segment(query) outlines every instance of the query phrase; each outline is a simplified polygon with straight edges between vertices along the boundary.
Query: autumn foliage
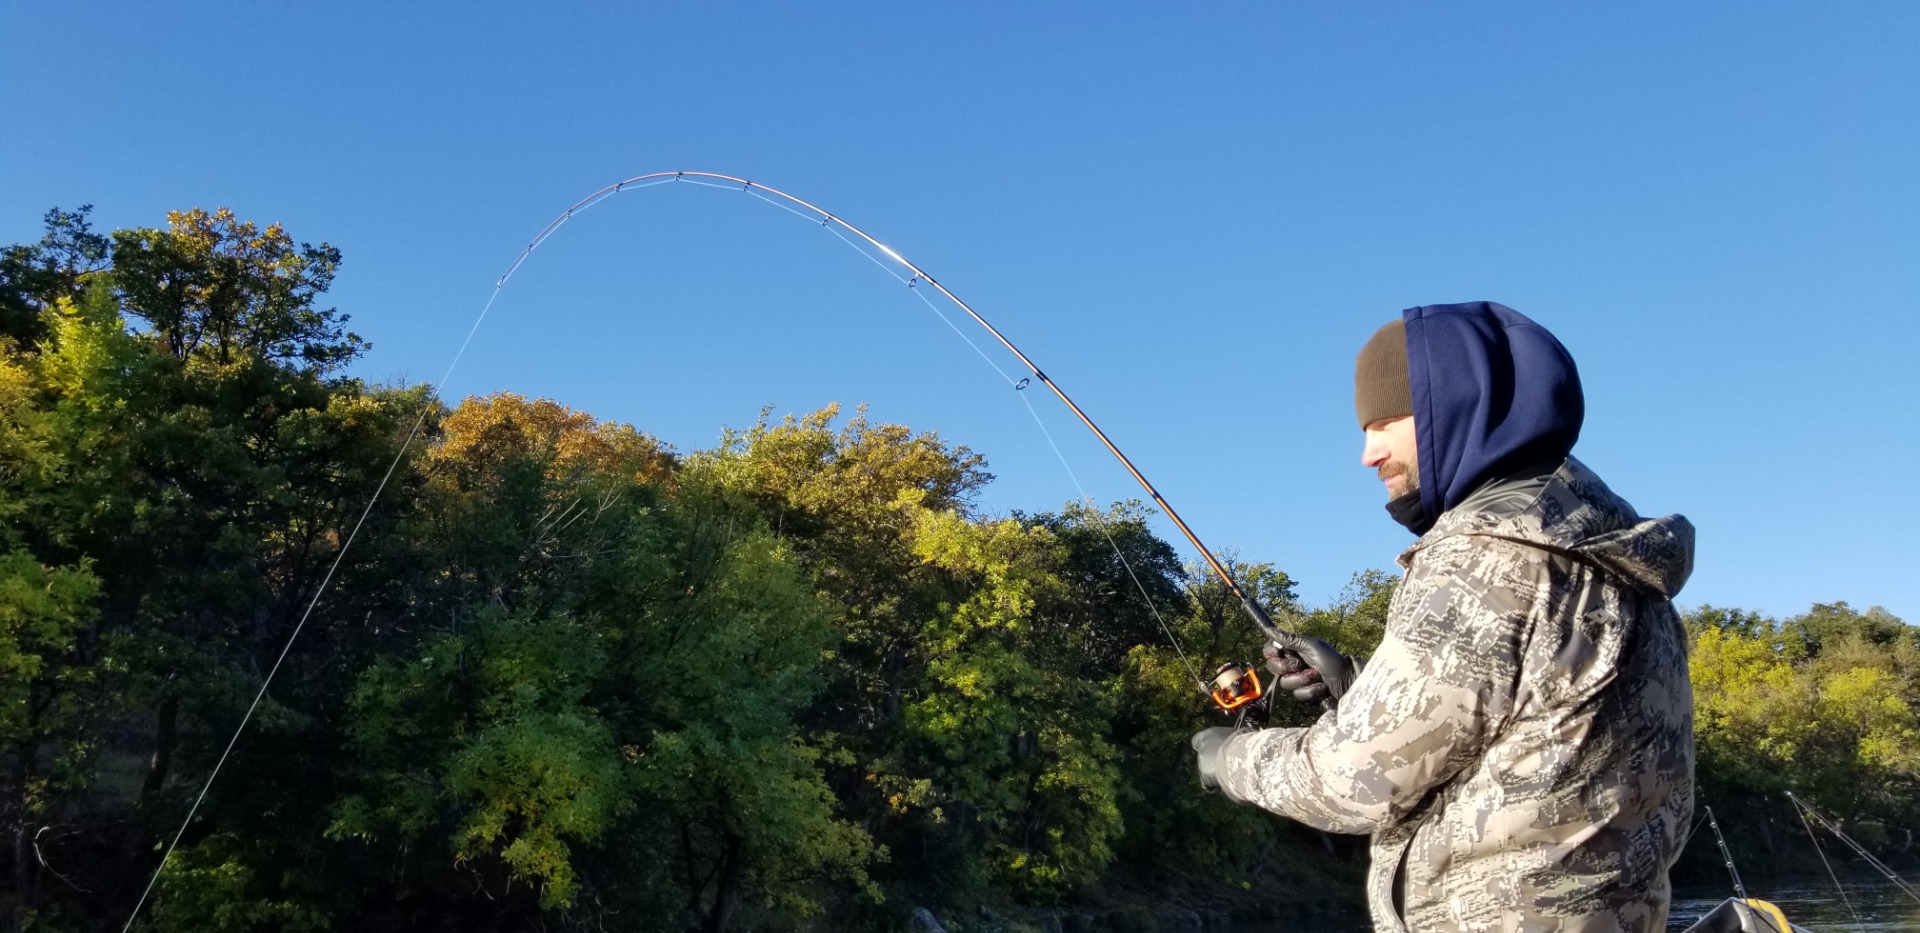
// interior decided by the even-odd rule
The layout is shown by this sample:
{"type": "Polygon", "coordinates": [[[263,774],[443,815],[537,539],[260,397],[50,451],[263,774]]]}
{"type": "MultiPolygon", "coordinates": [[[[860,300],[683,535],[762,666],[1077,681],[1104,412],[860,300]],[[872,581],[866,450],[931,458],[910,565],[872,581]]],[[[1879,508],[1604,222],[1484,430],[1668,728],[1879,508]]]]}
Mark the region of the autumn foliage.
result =
{"type": "MultiPolygon", "coordinates": [[[[1224,587],[1184,564],[1135,503],[987,516],[972,501],[990,477],[980,456],[939,436],[834,408],[777,418],[767,411],[705,450],[676,451],[634,427],[507,391],[451,403],[425,387],[369,384],[346,373],[367,345],[323,299],[341,254],[219,211],[175,212],[164,227],[95,234],[85,211],[49,213],[45,238],[0,252],[0,753],[7,916],[18,930],[91,930],[123,924],[267,673],[300,633],[135,924],[145,930],[889,929],[920,904],[1011,929],[1022,910],[1356,900],[1362,849],[1197,792],[1185,739],[1214,721],[1194,676],[1260,648],[1224,587]]],[[[1898,619],[1837,604],[1783,621],[1707,608],[1692,614],[1704,799],[1756,799],[1790,788],[1822,803],[1888,854],[1913,844],[1920,647],[1898,619]]],[[[1363,655],[1380,639],[1395,578],[1368,570],[1333,605],[1301,607],[1283,571],[1236,561],[1243,583],[1293,623],[1363,655]]],[[[1791,851],[1794,831],[1758,808],[1726,822],[1755,848],[1791,851]]]]}

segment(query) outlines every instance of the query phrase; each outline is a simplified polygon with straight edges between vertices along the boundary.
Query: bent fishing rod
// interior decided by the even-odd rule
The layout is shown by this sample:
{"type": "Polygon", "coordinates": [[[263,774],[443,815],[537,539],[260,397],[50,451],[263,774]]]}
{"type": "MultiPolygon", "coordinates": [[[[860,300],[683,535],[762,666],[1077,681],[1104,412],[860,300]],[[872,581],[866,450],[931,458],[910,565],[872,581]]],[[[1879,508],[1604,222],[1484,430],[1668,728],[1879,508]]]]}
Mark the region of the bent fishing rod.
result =
{"type": "MultiPolygon", "coordinates": [[[[683,183],[740,191],[827,228],[874,262],[885,266],[853,240],[846,240],[849,234],[912,273],[902,281],[912,289],[925,283],[958,307],[1018,359],[1031,374],[1014,385],[1023,390],[1034,379],[1048,387],[1119,462],[1194,547],[1267,640],[1283,647],[1294,642],[1294,635],[1278,628],[1267,613],[1122,451],[1073,399],[995,326],[931,275],[862,229],[811,202],[774,188],[732,175],[694,171],[645,173],[601,188],[572,205],[552,220],[521,250],[498,280],[437,385],[445,387],[506,284],[537,248],[575,215],[620,192],[666,184],[683,183]]],[[[284,662],[400,465],[413,441],[420,436],[434,404],[424,404],[375,490],[345,537],[336,555],[189,810],[127,920],[123,933],[129,933],[195,815],[284,662]]],[[[1197,685],[1224,711],[1240,711],[1244,721],[1249,705],[1267,695],[1252,664],[1231,661],[1221,666],[1210,685],[1195,674],[1197,685]]],[[[1177,652],[1178,639],[1166,630],[1177,652]]]]}
{"type": "MultiPolygon", "coordinates": [[[[937,291],[987,332],[1031,373],[1030,378],[1044,384],[1117,460],[1193,546],[1267,640],[1283,647],[1293,640],[1291,634],[1278,628],[1264,607],[1249,594],[1149,480],[1067,392],[991,322],[926,271],[856,225],[815,204],[790,193],[737,176],[702,171],[672,171],[638,175],[601,188],[567,208],[527,244],[496,283],[495,295],[534,251],[573,216],[607,198],[627,190],[679,182],[738,189],[838,232],[850,234],[912,273],[906,284],[912,288],[924,283],[937,291]]],[[[1260,698],[1264,691],[1251,665],[1230,662],[1219,671],[1209,692],[1221,708],[1231,711],[1260,698]]],[[[1024,377],[1014,388],[1023,390],[1029,382],[1024,377]]]]}
{"type": "MultiPolygon", "coordinates": [[[[991,322],[926,271],[862,229],[827,210],[787,192],[735,176],[709,172],[679,171],[644,174],[610,185],[582,199],[550,223],[522,252],[498,284],[503,284],[534,249],[577,212],[631,187],[691,180],[738,185],[744,193],[757,193],[781,207],[796,206],[823,225],[850,233],[910,271],[909,288],[925,283],[953,303],[1018,359],[1035,380],[1046,386],[1116,459],[1193,546],[1267,640],[1283,646],[1292,640],[1290,635],[1277,627],[1263,606],[1249,594],[1149,480],[1065,390],[991,322]]],[[[1250,665],[1228,664],[1213,685],[1212,696],[1224,709],[1235,709],[1258,698],[1263,691],[1250,665]]],[[[1016,388],[1025,388],[1027,381],[1023,378],[1016,388]]]]}

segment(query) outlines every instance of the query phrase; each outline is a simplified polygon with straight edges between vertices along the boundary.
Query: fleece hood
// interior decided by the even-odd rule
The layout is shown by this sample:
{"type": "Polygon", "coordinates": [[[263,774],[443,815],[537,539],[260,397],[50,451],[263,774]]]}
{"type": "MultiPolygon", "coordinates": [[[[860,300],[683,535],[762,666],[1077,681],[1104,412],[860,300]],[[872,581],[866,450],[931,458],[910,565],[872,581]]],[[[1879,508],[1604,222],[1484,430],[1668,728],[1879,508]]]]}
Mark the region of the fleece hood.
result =
{"type": "Polygon", "coordinates": [[[1584,416],[1584,398],[1573,358],[1550,332],[1522,314],[1498,303],[1482,302],[1414,307],[1403,312],[1420,473],[1418,513],[1405,522],[1419,534],[1485,484],[1541,464],[1555,465],[1568,456],[1578,438],[1584,416]]]}

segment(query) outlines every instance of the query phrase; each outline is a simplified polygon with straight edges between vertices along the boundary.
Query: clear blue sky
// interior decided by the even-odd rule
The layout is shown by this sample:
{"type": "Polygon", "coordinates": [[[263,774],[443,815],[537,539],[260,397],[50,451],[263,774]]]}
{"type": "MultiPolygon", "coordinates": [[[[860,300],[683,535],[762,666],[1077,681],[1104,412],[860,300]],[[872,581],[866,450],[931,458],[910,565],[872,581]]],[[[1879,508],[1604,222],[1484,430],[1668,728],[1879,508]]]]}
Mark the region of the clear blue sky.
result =
{"type": "MultiPolygon", "coordinates": [[[[167,209],[224,206],[346,252],[333,300],[376,347],[359,370],[371,378],[437,379],[506,263],[551,216],[600,185],[653,170],[706,170],[742,175],[811,199],[881,237],[979,308],[1084,405],[1213,547],[1282,566],[1317,604],[1364,567],[1386,567],[1409,537],[1386,518],[1351,415],[1351,357],[1371,331],[1407,305],[1487,298],[1517,307],[1557,332],[1582,366],[1590,408],[1580,455],[1645,513],[1685,512],[1700,529],[1697,570],[1681,600],[1792,614],[1819,600],[1879,606],[1920,623],[1912,550],[1920,520],[1920,380],[1913,362],[1920,299],[1920,3],[767,4],[8,4],[0,17],[0,243],[36,239],[44,210],[93,203],[100,228],[163,224],[167,209]]],[[[784,413],[841,401],[974,447],[999,477],[982,502],[991,511],[1054,509],[1076,491],[1008,386],[905,290],[816,227],[737,194],[675,186],[622,195],[573,220],[518,273],[445,391],[452,396],[502,389],[549,397],[697,449],[770,403],[784,413]]],[[[1083,484],[1103,501],[1137,492],[1054,403],[1041,406],[1083,484]]]]}

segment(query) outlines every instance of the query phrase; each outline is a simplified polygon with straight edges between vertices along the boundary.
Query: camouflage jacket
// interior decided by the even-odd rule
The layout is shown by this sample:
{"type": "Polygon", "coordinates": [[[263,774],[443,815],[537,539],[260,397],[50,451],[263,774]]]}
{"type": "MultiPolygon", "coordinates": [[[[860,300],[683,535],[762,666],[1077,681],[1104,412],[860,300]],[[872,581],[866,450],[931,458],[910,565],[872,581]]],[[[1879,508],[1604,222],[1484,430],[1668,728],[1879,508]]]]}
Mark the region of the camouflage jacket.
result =
{"type": "Polygon", "coordinates": [[[1224,746],[1223,789],[1228,795],[1327,831],[1373,834],[1368,904],[1378,930],[1663,930],[1670,895],[1667,874],[1688,830],[1693,794],[1692,702],[1684,632],[1670,601],[1691,570],[1693,528],[1682,516],[1643,520],[1584,466],[1570,458],[1552,474],[1521,483],[1494,484],[1448,512],[1399,558],[1407,573],[1394,595],[1384,642],[1335,709],[1309,727],[1235,734],[1224,746]]]}

